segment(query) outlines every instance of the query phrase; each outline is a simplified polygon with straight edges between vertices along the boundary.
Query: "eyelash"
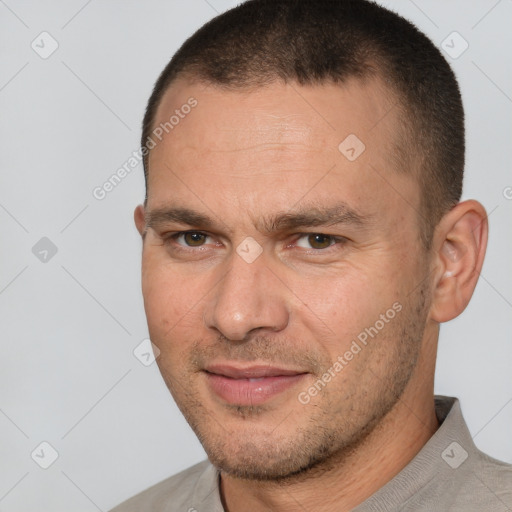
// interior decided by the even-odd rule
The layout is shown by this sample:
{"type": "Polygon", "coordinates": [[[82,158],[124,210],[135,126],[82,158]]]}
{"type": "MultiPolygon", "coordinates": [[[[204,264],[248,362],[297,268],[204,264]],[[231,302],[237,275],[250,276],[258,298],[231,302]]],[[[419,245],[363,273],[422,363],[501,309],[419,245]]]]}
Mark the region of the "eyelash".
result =
{"type": "MultiPolygon", "coordinates": [[[[179,238],[188,234],[195,234],[204,236],[208,238],[212,237],[207,233],[200,231],[188,230],[186,231],[181,231],[167,234],[162,237],[165,245],[173,244],[173,250],[188,252],[196,252],[205,250],[205,245],[200,245],[195,247],[176,243],[179,238]]],[[[320,249],[311,248],[307,249],[301,248],[309,253],[320,254],[330,252],[330,249],[337,245],[343,245],[349,240],[344,237],[336,236],[318,232],[309,232],[305,233],[299,233],[293,244],[296,244],[300,239],[315,235],[321,236],[329,238],[332,242],[328,247],[320,249]]],[[[287,244],[287,249],[291,244],[287,244]]]]}
{"type": "Polygon", "coordinates": [[[179,251],[192,252],[190,251],[197,252],[202,249],[204,252],[204,245],[199,245],[196,247],[189,246],[180,244],[177,242],[178,238],[188,234],[193,234],[202,235],[206,237],[211,237],[206,233],[202,231],[188,231],[178,231],[174,233],[169,233],[163,236],[164,245],[173,245],[173,250],[179,251]]]}

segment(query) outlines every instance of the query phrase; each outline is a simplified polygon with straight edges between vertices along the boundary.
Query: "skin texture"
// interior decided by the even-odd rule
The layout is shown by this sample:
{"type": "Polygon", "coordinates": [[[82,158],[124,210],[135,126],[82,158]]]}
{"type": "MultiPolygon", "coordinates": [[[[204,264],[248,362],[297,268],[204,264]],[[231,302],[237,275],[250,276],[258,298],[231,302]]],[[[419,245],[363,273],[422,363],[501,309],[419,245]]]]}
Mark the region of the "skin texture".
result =
{"type": "Polygon", "coordinates": [[[439,324],[456,316],[468,305],[484,256],[487,232],[486,212],[477,201],[462,202],[445,215],[436,229],[431,251],[427,253],[420,242],[418,215],[420,189],[411,175],[395,172],[389,152],[399,122],[390,95],[377,81],[361,83],[354,80],[342,85],[303,86],[277,83],[251,91],[230,91],[180,80],[171,86],[158,109],[155,126],[164,121],[192,95],[199,103],[150,153],[147,204],[136,209],[135,222],[144,239],[142,285],[151,339],[161,351],[157,364],[176,402],[201,441],[211,461],[221,470],[221,493],[226,511],[298,510],[351,510],[397,474],[417,453],[438,427],[433,400],[433,384],[439,324]],[[213,364],[258,365],[289,369],[303,374],[291,386],[258,404],[229,403],[212,390],[205,369],[213,364]],[[345,223],[289,226],[271,220],[280,215],[317,212],[343,203],[345,223]],[[332,368],[366,329],[378,325],[377,331],[338,372],[332,368]],[[351,133],[365,144],[365,151],[350,162],[337,147],[351,133]],[[200,219],[178,222],[163,213],[170,208],[185,208],[211,218],[211,225],[200,219]],[[263,252],[249,264],[236,249],[247,247],[247,237],[253,237],[263,252]],[[317,393],[311,392],[306,404],[297,399],[331,369],[331,378],[317,393]],[[172,236],[183,231],[194,231],[196,235],[172,236]],[[385,313],[394,307],[396,312],[390,320],[385,313]]]}

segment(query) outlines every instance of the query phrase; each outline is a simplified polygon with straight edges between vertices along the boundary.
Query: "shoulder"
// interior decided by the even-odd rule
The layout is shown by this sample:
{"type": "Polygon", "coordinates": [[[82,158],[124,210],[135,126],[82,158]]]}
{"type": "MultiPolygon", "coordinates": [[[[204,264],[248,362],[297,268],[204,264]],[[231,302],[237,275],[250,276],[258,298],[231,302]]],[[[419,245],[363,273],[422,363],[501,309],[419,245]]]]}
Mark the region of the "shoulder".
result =
{"type": "Polygon", "coordinates": [[[456,511],[478,510],[499,511],[512,509],[512,465],[496,459],[483,452],[476,446],[463,418],[458,400],[453,400],[454,404],[446,421],[448,427],[440,438],[436,451],[440,453],[444,463],[439,462],[436,487],[444,490],[444,504],[450,503],[452,508],[444,507],[456,511]]]}
{"type": "Polygon", "coordinates": [[[191,508],[193,510],[192,504],[198,483],[202,480],[202,485],[217,485],[216,471],[209,461],[203,461],[149,488],[126,501],[114,508],[109,512],[172,512],[176,510],[187,511],[191,508]]]}
{"type": "Polygon", "coordinates": [[[478,456],[475,464],[469,466],[470,473],[467,480],[466,490],[470,493],[470,485],[474,493],[477,489],[477,496],[489,499],[486,503],[495,502],[497,508],[502,505],[512,508],[512,465],[495,459],[484,453],[478,450],[478,456]],[[471,483],[475,484],[472,487],[471,483]]]}
{"type": "Polygon", "coordinates": [[[503,512],[507,510],[512,510],[512,465],[495,459],[475,448],[465,454],[466,459],[452,460],[452,465],[447,465],[440,471],[436,479],[428,483],[426,487],[412,499],[405,510],[449,510],[453,512],[465,512],[475,510],[490,512],[503,512]]]}

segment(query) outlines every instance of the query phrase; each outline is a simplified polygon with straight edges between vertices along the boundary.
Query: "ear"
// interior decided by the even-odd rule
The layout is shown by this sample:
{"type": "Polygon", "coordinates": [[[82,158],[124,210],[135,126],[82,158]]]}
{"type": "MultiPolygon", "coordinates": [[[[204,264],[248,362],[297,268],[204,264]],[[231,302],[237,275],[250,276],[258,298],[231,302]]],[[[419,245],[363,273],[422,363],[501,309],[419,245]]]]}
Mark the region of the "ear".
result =
{"type": "Polygon", "coordinates": [[[430,310],[430,318],[438,322],[445,322],[458,316],[466,307],[470,300],[476,286],[484,260],[488,234],[488,224],[486,211],[480,203],[474,200],[469,200],[460,203],[455,206],[442,218],[435,231],[433,240],[434,276],[432,302],[430,310]]]}
{"type": "Polygon", "coordinates": [[[146,229],[145,224],[145,213],[144,206],[142,205],[138,205],[135,210],[134,213],[134,219],[136,227],[141,236],[144,237],[146,229]]]}

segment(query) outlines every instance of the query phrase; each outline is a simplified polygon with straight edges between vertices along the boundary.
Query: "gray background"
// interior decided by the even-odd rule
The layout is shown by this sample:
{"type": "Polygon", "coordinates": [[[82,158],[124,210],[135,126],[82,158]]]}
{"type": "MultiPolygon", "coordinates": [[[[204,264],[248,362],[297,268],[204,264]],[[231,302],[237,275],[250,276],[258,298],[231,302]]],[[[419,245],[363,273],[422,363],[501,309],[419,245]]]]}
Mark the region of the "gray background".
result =
{"type": "MultiPolygon", "coordinates": [[[[204,458],[204,453],[168,394],[155,365],[145,366],[132,352],[147,336],[139,280],[141,242],[131,220],[134,206],[143,199],[143,178],[140,164],[101,201],[91,194],[137,151],[143,109],[156,77],[183,40],[207,20],[237,2],[225,0],[121,1],[108,0],[32,1],[0,0],[0,107],[1,175],[0,200],[1,245],[0,258],[0,310],[3,339],[0,361],[0,511],[105,511],[126,497],[204,458]],[[40,467],[52,461],[52,450],[40,442],[49,442],[59,457],[47,470],[40,467]],[[33,50],[48,52],[55,39],[59,48],[45,59],[33,50]]],[[[512,67],[510,62],[512,1],[406,1],[385,3],[416,23],[437,45],[448,44],[453,55],[462,50],[463,40],[451,33],[456,30],[470,46],[458,58],[448,57],[460,79],[467,115],[467,176],[463,198],[477,197],[489,211],[491,233],[486,262],[473,301],[461,317],[442,327],[435,392],[458,396],[477,447],[496,457],[512,463],[512,265],[512,176],[509,169],[511,154],[512,67]]]]}

